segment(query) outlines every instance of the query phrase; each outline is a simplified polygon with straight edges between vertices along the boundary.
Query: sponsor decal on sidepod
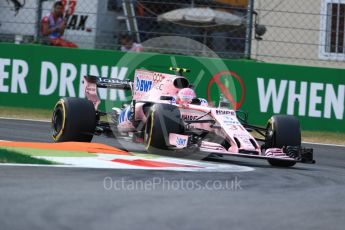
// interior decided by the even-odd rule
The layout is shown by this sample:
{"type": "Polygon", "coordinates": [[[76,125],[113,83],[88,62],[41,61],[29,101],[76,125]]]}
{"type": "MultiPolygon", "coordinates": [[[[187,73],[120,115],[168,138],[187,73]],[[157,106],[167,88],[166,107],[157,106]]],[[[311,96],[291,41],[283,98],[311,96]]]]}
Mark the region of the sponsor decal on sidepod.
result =
{"type": "Polygon", "coordinates": [[[153,83],[151,80],[140,79],[138,76],[136,79],[136,91],[143,92],[147,92],[151,90],[153,83]]]}

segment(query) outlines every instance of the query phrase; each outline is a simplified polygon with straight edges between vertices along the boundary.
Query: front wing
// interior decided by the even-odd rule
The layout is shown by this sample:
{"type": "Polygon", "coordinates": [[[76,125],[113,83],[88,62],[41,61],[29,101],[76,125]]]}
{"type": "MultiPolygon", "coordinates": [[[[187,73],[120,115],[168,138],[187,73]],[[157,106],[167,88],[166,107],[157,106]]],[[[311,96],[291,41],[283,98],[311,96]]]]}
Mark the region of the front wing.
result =
{"type": "Polygon", "coordinates": [[[288,146],[281,148],[269,148],[264,151],[260,152],[250,152],[240,153],[231,152],[227,150],[221,145],[217,143],[202,141],[199,145],[191,144],[191,143],[187,135],[169,134],[169,141],[172,150],[188,150],[206,152],[210,154],[239,157],[249,158],[264,159],[266,160],[273,159],[285,161],[292,161],[296,162],[313,164],[315,161],[313,158],[313,149],[309,148],[303,148],[299,146],[288,146]]]}

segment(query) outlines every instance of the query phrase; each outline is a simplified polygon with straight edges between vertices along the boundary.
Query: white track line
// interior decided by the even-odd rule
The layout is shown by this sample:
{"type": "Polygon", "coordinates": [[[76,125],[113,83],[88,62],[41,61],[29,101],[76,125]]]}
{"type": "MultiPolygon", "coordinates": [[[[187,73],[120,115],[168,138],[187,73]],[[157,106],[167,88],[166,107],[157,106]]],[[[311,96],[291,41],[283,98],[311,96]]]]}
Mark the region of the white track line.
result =
{"type": "Polygon", "coordinates": [[[16,118],[0,117],[0,119],[6,120],[10,120],[25,121],[40,122],[42,122],[47,123],[52,121],[48,120],[42,120],[28,119],[16,118]]]}
{"type": "Polygon", "coordinates": [[[345,145],[330,144],[321,143],[309,142],[301,142],[304,144],[309,144],[316,145],[325,146],[336,147],[340,147],[345,148],[345,145]]]}
{"type": "Polygon", "coordinates": [[[22,166],[29,167],[46,167],[63,168],[86,168],[84,167],[77,166],[71,165],[53,165],[37,164],[25,164],[9,163],[0,163],[0,167],[3,166],[19,166],[24,167],[22,166]]]}
{"type": "Polygon", "coordinates": [[[173,167],[165,167],[161,168],[151,167],[129,166],[124,164],[122,165],[115,164],[106,166],[107,165],[92,165],[92,166],[85,164],[78,165],[70,164],[51,165],[37,164],[24,164],[6,163],[4,164],[0,163],[0,167],[5,166],[33,167],[58,168],[74,168],[97,169],[102,169],[125,170],[135,170],[158,171],[166,171],[187,172],[191,172],[189,173],[198,172],[212,173],[215,172],[232,172],[230,173],[249,172],[256,170],[251,167],[226,164],[206,163],[206,162],[202,164],[206,166],[203,168],[197,168],[177,167],[171,168],[173,167]]]}
{"type": "MultiPolygon", "coordinates": [[[[39,120],[29,119],[13,118],[4,117],[0,117],[0,119],[7,120],[12,120],[23,121],[40,122],[48,123],[52,121],[46,120],[39,120]]],[[[308,144],[316,145],[325,146],[342,147],[345,148],[345,145],[329,144],[313,142],[303,142],[301,143],[308,144]]],[[[7,141],[5,140],[0,140],[1,141],[7,141]]]]}

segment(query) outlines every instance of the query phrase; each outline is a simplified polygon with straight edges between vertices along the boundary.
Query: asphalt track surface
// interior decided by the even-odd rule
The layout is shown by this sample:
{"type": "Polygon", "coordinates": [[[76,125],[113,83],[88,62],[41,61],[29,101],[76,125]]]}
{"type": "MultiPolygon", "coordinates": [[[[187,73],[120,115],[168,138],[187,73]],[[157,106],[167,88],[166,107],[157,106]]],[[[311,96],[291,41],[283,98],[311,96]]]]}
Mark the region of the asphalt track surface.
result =
{"type": "MultiPolygon", "coordinates": [[[[345,147],[313,145],[317,162],[314,166],[300,164],[290,169],[273,168],[265,161],[246,159],[224,160],[223,163],[242,165],[253,167],[255,171],[236,173],[218,173],[214,172],[200,173],[139,170],[88,169],[36,167],[0,166],[0,229],[167,229],[263,229],[267,230],[286,229],[345,229],[345,147]],[[110,189],[104,186],[104,178],[111,178],[111,181],[161,181],[160,185],[137,189],[115,186],[110,189]],[[200,190],[196,185],[202,185],[204,189],[200,190]],[[210,187],[209,181],[217,183],[210,187]],[[171,183],[169,188],[167,183],[171,183]]],[[[0,119],[0,139],[16,141],[33,141],[50,142],[50,124],[41,122],[6,120],[0,119]]],[[[112,144],[114,140],[105,138],[95,138],[97,142],[112,144]]]]}

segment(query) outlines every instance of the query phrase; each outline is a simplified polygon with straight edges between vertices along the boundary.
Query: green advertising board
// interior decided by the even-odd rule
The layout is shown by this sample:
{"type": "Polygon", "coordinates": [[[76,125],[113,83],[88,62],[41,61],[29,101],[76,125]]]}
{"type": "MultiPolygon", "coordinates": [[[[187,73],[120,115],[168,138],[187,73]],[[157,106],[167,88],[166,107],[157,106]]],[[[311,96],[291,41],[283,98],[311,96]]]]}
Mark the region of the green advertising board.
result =
{"type": "MultiPolygon", "coordinates": [[[[52,108],[60,97],[84,97],[84,91],[82,81],[84,75],[95,75],[110,78],[133,79],[135,69],[141,68],[156,71],[170,73],[168,69],[171,66],[184,67],[192,70],[186,76],[194,86],[199,97],[206,98],[212,104],[217,105],[220,98],[231,103],[233,108],[248,111],[250,123],[265,125],[270,116],[274,114],[289,114],[297,116],[301,122],[302,128],[308,130],[340,131],[345,132],[344,114],[345,92],[345,69],[337,69],[283,65],[245,61],[158,54],[152,53],[126,53],[115,51],[72,49],[34,45],[19,45],[2,43],[0,47],[0,105],[7,106],[37,108],[52,108]]],[[[120,107],[124,103],[130,100],[130,93],[119,90],[113,90],[100,89],[99,94],[103,102],[102,109],[108,109],[114,106],[120,107]]]]}

